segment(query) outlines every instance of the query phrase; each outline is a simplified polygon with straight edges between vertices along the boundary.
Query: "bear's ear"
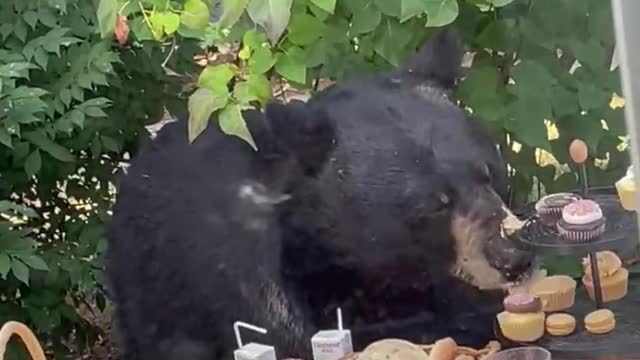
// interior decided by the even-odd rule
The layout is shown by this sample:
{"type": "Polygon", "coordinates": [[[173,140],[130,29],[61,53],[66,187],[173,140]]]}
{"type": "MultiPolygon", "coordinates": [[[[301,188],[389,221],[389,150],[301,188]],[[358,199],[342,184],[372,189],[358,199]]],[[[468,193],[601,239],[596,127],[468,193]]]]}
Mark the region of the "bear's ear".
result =
{"type": "Polygon", "coordinates": [[[446,88],[449,89],[454,87],[459,76],[464,51],[459,34],[453,29],[449,27],[439,31],[432,36],[426,44],[422,46],[414,56],[403,66],[402,70],[405,75],[413,78],[419,81],[433,81],[446,88]]]}
{"type": "Polygon", "coordinates": [[[322,168],[335,144],[335,128],[326,113],[312,109],[304,103],[299,101],[293,101],[287,104],[273,103],[267,106],[266,113],[274,137],[288,148],[298,160],[306,175],[313,176],[322,168]]]}

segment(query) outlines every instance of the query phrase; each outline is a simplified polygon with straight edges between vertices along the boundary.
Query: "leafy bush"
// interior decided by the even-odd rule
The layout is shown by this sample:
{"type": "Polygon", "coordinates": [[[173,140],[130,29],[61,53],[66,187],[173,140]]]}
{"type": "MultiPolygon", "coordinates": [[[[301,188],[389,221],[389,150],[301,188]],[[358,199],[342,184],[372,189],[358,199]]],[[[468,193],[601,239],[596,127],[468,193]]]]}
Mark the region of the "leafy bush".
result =
{"type": "Polygon", "coordinates": [[[473,58],[458,91],[462,105],[490,127],[509,164],[514,205],[521,204],[544,191],[559,191],[577,187],[576,171],[567,158],[567,145],[576,136],[586,141],[593,156],[587,165],[592,185],[613,183],[628,162],[621,143],[625,132],[621,109],[609,106],[613,93],[621,93],[617,72],[608,70],[614,42],[608,1],[595,0],[223,0],[221,18],[213,22],[217,0],[3,0],[0,4],[0,236],[0,319],[17,319],[33,326],[57,358],[74,357],[91,345],[99,331],[78,309],[97,303],[101,309],[105,302],[101,272],[104,229],[115,194],[112,184],[122,165],[148,135],[144,127],[161,119],[167,109],[176,114],[189,113],[189,139],[194,140],[211,121],[232,136],[238,136],[255,148],[240,112],[249,107],[261,107],[273,97],[273,87],[285,83],[300,89],[317,89],[320,79],[340,80],[397,66],[438,27],[452,24],[459,29],[473,58]]]}

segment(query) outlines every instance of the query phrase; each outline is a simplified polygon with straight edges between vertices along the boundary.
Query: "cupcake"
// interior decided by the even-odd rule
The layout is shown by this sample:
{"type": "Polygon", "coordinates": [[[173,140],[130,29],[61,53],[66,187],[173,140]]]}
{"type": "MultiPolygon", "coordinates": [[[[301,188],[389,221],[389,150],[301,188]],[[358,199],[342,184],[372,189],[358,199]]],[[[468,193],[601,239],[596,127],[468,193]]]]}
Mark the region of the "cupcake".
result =
{"type": "MultiPolygon", "coordinates": [[[[598,270],[602,295],[602,299],[603,303],[611,302],[619,300],[626,296],[628,288],[628,270],[622,267],[622,262],[616,254],[610,251],[603,251],[597,253],[596,257],[598,262],[598,270]]],[[[583,263],[584,274],[582,282],[590,298],[595,301],[595,292],[590,260],[589,258],[584,258],[583,263]]]]}
{"type": "Polygon", "coordinates": [[[575,331],[576,325],[576,320],[572,315],[563,313],[558,313],[547,316],[545,323],[547,333],[553,336],[566,336],[571,334],[575,331]]]}
{"type": "Polygon", "coordinates": [[[529,290],[529,294],[540,298],[543,311],[548,312],[552,312],[564,310],[569,308],[574,305],[575,297],[576,281],[570,277],[565,275],[556,275],[543,278],[530,285],[529,290]]]}
{"type": "Polygon", "coordinates": [[[557,227],[560,234],[563,238],[572,242],[581,243],[590,241],[598,237],[603,234],[606,226],[606,220],[600,207],[597,203],[591,200],[581,199],[573,202],[565,206],[562,211],[562,217],[557,223],[557,227]]]}
{"type": "Polygon", "coordinates": [[[622,206],[625,210],[632,211],[636,210],[636,191],[635,178],[633,172],[632,166],[630,166],[627,171],[626,175],[616,182],[615,185],[620,202],[622,206]]]}
{"type": "Polygon", "coordinates": [[[545,327],[545,314],[542,310],[540,299],[527,294],[515,294],[507,297],[504,301],[505,310],[497,315],[497,319],[503,336],[513,341],[526,342],[533,342],[539,339],[544,335],[545,327]]]}
{"type": "Polygon", "coordinates": [[[562,210],[564,207],[572,202],[581,199],[578,195],[571,193],[555,193],[542,197],[535,205],[535,209],[542,223],[549,226],[555,225],[562,215],[562,210]]]}

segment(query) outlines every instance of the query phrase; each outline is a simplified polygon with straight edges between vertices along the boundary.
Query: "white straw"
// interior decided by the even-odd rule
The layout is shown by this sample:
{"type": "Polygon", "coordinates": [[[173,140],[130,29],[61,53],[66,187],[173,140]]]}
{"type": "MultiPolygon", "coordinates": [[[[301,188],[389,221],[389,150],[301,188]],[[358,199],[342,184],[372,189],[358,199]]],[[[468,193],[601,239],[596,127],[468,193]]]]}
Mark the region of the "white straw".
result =
{"type": "Polygon", "coordinates": [[[236,321],[233,326],[238,348],[242,348],[244,346],[243,345],[240,334],[240,327],[246,328],[260,333],[265,334],[267,333],[267,330],[244,322],[238,321],[236,321]]]}
{"type": "Polygon", "coordinates": [[[338,328],[341,332],[343,329],[343,322],[341,308],[338,307],[337,310],[338,328]]]}

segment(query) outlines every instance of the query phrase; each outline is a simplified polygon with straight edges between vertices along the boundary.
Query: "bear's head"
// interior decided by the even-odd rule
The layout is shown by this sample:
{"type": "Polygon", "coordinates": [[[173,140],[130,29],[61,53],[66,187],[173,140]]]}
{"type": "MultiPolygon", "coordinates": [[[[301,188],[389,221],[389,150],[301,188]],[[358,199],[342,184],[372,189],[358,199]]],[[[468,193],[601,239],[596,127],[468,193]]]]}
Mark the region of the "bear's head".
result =
{"type": "Polygon", "coordinates": [[[463,50],[455,31],[445,30],[439,33],[398,71],[341,83],[315,95],[306,103],[272,104],[265,111],[272,131],[296,158],[301,170],[284,189],[292,197],[282,204],[285,245],[308,250],[299,259],[298,270],[321,273],[331,265],[377,279],[403,277],[408,273],[428,274],[429,282],[453,276],[481,289],[496,289],[530,270],[532,257],[501,236],[501,225],[508,213],[501,195],[506,193],[506,168],[497,148],[483,126],[458,106],[452,95],[457,81],[463,50]]]}

